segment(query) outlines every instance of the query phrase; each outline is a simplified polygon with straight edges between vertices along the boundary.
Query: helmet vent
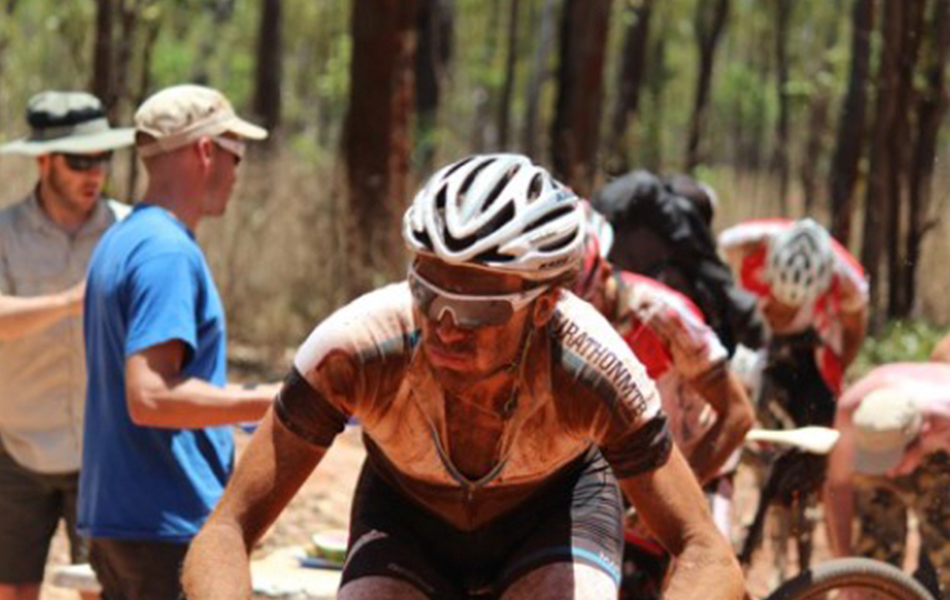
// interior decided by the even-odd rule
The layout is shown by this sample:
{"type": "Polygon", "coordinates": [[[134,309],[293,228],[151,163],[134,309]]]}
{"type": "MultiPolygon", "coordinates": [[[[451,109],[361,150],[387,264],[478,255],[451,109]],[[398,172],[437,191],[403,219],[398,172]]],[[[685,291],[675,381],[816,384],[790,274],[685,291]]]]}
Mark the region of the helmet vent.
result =
{"type": "Polygon", "coordinates": [[[508,263],[514,261],[515,257],[508,255],[499,253],[497,247],[488,250],[477,255],[473,260],[482,263],[508,263]]]}
{"type": "Polygon", "coordinates": [[[529,232],[539,228],[546,224],[555,220],[567,214],[571,213],[576,209],[571,205],[563,205],[550,212],[524,228],[524,232],[529,232]]]}
{"type": "Polygon", "coordinates": [[[572,243],[574,235],[569,235],[561,238],[549,244],[539,247],[539,251],[546,253],[551,252],[562,249],[566,247],[572,243]]]}
{"type": "Polygon", "coordinates": [[[451,176],[453,174],[461,168],[471,162],[476,156],[471,156],[459,161],[448,170],[442,177],[442,181],[449,179],[451,176]]]}
{"type": "Polygon", "coordinates": [[[540,196],[543,185],[543,176],[538,172],[531,180],[528,186],[527,195],[527,201],[529,204],[538,199],[540,196]]]}
{"type": "Polygon", "coordinates": [[[483,213],[489,209],[501,195],[504,190],[520,169],[520,164],[515,164],[511,166],[499,180],[487,196],[482,208],[483,213]]]}
{"type": "Polygon", "coordinates": [[[456,204],[461,205],[464,201],[464,197],[478,175],[488,166],[495,162],[495,158],[489,158],[473,168],[463,181],[456,195],[456,204]]]}

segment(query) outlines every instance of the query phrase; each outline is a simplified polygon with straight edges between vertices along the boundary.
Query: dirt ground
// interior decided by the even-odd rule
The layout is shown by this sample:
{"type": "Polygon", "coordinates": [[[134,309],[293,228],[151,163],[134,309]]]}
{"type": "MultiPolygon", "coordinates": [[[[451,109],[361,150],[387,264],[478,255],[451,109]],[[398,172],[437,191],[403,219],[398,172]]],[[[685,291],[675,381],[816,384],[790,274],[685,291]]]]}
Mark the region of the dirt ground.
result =
{"type": "MultiPolygon", "coordinates": [[[[281,547],[306,544],[313,533],[346,527],[349,512],[350,500],[364,455],[358,428],[348,428],[338,439],[318,469],[314,472],[265,538],[256,553],[260,556],[281,547]]],[[[735,531],[734,539],[736,544],[742,539],[742,523],[751,520],[757,494],[751,472],[740,468],[737,484],[735,531]]],[[[760,551],[747,575],[749,591],[756,597],[764,597],[775,582],[775,571],[772,567],[771,554],[767,548],[760,551]]],[[[61,565],[66,563],[68,558],[64,533],[61,529],[55,538],[48,565],[61,565]]],[[[44,585],[42,600],[75,600],[78,596],[73,592],[44,585]]],[[[830,557],[823,528],[818,527],[814,562],[822,562],[830,557]]],[[[238,454],[246,446],[248,435],[237,433],[238,454]]]]}

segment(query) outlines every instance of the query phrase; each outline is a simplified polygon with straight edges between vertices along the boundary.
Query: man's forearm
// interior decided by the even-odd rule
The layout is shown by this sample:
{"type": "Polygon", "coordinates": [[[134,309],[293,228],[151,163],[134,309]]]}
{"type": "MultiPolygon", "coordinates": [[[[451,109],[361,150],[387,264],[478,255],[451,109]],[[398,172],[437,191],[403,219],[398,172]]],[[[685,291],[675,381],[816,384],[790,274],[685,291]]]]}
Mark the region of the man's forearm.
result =
{"type": "Polygon", "coordinates": [[[852,554],[851,541],[854,495],[852,486],[847,484],[836,484],[829,482],[824,485],[824,498],[826,525],[833,554],[838,557],[848,556],[852,554]]]}
{"type": "Polygon", "coordinates": [[[204,527],[190,545],[182,576],[182,581],[186,597],[191,600],[228,598],[239,599],[248,599],[252,597],[249,552],[245,545],[240,529],[236,523],[214,522],[204,527]],[[214,572],[214,576],[207,575],[214,572]]]}
{"type": "Polygon", "coordinates": [[[734,450],[744,440],[745,432],[722,422],[717,422],[694,447],[687,459],[701,485],[705,485],[716,475],[732,454],[734,450]]]}
{"type": "Polygon", "coordinates": [[[674,568],[668,587],[662,596],[667,600],[725,600],[742,598],[744,594],[744,579],[736,561],[725,539],[720,536],[707,536],[702,539],[692,539],[676,559],[674,568]]]}
{"type": "Polygon", "coordinates": [[[688,459],[700,482],[704,484],[717,474],[721,467],[744,441],[745,436],[753,424],[754,416],[753,409],[737,377],[725,368],[703,384],[697,386],[697,390],[716,412],[716,422],[694,447],[692,454],[688,459]]]}
{"type": "Polygon", "coordinates": [[[843,369],[847,369],[856,358],[860,350],[866,335],[867,323],[867,310],[861,310],[855,312],[846,314],[842,316],[843,329],[842,336],[842,347],[841,360],[843,369]]]}
{"type": "Polygon", "coordinates": [[[270,407],[279,389],[278,385],[263,385],[248,389],[241,386],[231,385],[221,388],[194,377],[166,386],[156,382],[156,385],[128,393],[131,419],[139,426],[174,428],[193,428],[221,425],[260,420],[270,407]]]}
{"type": "Polygon", "coordinates": [[[42,330],[72,314],[78,313],[78,299],[66,293],[32,297],[21,297],[0,295],[0,340],[5,341],[20,338],[42,330]]]}

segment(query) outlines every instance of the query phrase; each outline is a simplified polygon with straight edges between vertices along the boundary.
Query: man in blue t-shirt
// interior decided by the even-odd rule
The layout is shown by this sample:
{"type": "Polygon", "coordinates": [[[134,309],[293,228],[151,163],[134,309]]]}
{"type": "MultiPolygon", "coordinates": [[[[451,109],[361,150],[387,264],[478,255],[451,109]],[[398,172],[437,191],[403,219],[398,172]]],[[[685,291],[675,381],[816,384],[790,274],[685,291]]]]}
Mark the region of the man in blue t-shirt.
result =
{"type": "Polygon", "coordinates": [[[127,219],[107,232],[91,257],[85,302],[85,344],[89,377],[79,507],[79,530],[90,539],[90,559],[107,598],[170,600],[180,597],[179,570],[190,540],[197,533],[220,496],[233,466],[234,445],[228,424],[259,419],[268,410],[278,386],[243,387],[227,385],[225,317],[218,293],[194,232],[202,218],[224,214],[247,139],[264,139],[266,131],[239,118],[223,95],[209,88],[186,84],[161,90],[143,103],[135,115],[137,149],[150,176],[144,199],[127,219]]]}

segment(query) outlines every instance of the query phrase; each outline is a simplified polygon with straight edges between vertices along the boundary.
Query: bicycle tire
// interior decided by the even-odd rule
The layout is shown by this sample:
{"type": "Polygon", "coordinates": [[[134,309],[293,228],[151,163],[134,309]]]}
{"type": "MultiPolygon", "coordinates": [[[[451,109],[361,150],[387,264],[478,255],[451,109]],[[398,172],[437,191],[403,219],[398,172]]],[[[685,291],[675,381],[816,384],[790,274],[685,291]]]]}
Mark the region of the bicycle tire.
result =
{"type": "Polygon", "coordinates": [[[829,561],[816,566],[781,585],[768,596],[766,600],[814,600],[822,597],[829,592],[842,587],[855,588],[862,588],[875,591],[895,600],[934,600],[933,596],[916,580],[912,576],[889,564],[878,560],[856,557],[849,557],[829,561]]]}

